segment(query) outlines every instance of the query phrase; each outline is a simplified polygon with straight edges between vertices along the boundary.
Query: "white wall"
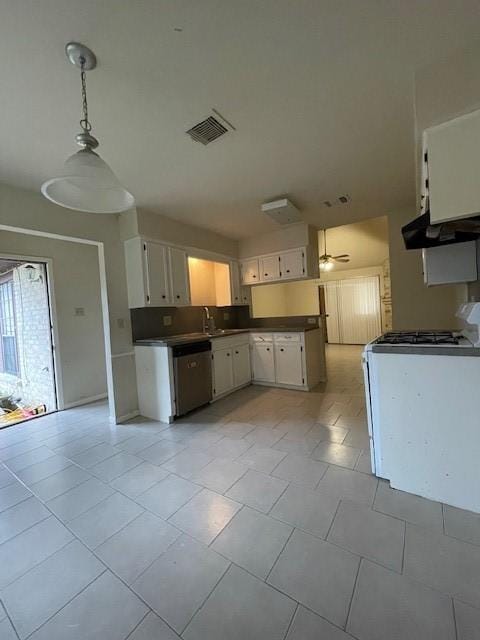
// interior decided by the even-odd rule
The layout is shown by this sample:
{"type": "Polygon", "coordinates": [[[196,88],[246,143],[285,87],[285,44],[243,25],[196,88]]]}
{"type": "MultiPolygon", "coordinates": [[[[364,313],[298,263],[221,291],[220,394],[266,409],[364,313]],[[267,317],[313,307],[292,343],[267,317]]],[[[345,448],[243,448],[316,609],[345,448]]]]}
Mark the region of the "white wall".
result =
{"type": "Polygon", "coordinates": [[[208,251],[233,257],[238,256],[238,242],[209,230],[182,223],[162,215],[140,209],[121,215],[122,233],[125,238],[141,235],[154,239],[190,247],[194,247],[208,251]]]}
{"type": "Polygon", "coordinates": [[[58,351],[65,405],[107,393],[103,327],[102,321],[98,259],[96,247],[15,233],[0,231],[0,255],[14,255],[52,259],[52,272],[56,303],[58,330],[58,351]],[[85,316],[75,316],[75,308],[83,307],[85,316]]]}
{"type": "Polygon", "coordinates": [[[121,420],[138,410],[138,405],[134,356],[131,341],[131,328],[127,297],[124,253],[117,215],[97,215],[67,210],[50,203],[38,193],[19,189],[5,185],[0,185],[0,225],[7,225],[14,228],[75,237],[101,243],[105,256],[105,271],[108,300],[108,322],[107,345],[107,376],[111,375],[110,412],[113,419],[121,420]]]}
{"type": "MultiPolygon", "coordinates": [[[[247,238],[238,241],[238,246],[239,256],[243,258],[276,252],[304,246],[311,244],[316,246],[317,242],[315,229],[304,222],[281,226],[273,231],[266,233],[253,235],[247,238]]],[[[265,215],[260,213],[258,215],[265,215]]]]}

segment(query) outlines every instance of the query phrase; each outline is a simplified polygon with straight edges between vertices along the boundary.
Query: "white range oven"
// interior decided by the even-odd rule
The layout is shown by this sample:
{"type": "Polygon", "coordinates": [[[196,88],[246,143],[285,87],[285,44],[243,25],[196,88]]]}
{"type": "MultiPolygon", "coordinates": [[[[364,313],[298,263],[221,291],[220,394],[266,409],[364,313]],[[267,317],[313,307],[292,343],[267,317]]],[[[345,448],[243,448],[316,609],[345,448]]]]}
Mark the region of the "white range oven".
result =
{"type": "Polygon", "coordinates": [[[431,499],[480,513],[480,303],[462,304],[456,315],[464,321],[465,329],[459,332],[443,331],[417,331],[389,332],[365,346],[363,357],[372,470],[378,476],[389,480],[392,487],[431,499]]]}

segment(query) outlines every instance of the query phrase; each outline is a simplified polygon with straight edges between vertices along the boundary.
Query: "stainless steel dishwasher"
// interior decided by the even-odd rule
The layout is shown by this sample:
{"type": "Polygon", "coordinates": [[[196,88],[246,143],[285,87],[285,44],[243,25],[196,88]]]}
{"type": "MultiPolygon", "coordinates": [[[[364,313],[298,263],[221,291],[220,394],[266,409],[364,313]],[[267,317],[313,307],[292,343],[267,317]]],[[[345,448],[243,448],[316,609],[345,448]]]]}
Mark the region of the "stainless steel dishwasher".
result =
{"type": "Polygon", "coordinates": [[[197,342],[173,346],[172,351],[174,370],[176,406],[176,416],[180,416],[211,401],[212,395],[211,352],[211,343],[207,341],[197,342]]]}

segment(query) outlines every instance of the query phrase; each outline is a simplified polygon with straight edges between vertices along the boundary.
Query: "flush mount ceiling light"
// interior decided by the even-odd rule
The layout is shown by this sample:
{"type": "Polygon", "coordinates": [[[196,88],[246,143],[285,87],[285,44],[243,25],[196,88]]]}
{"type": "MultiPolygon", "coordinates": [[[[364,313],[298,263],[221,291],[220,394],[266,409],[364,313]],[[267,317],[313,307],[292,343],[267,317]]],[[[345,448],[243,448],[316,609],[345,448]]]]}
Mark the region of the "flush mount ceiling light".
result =
{"type": "Polygon", "coordinates": [[[336,256],[327,253],[326,230],[324,230],[324,253],[319,258],[319,266],[320,270],[325,271],[329,271],[333,269],[335,262],[346,263],[350,261],[349,254],[343,254],[336,256]]]}
{"type": "Polygon", "coordinates": [[[96,55],[87,47],[79,43],[72,42],[67,44],[65,50],[69,61],[80,69],[83,117],[80,122],[81,132],[76,135],[75,140],[80,149],[66,160],[62,174],[45,182],[41,188],[42,194],[51,201],[63,207],[79,211],[94,213],[117,213],[130,209],[135,203],[133,196],[121,184],[110,168],[99,156],[94,150],[98,147],[98,141],[91,133],[92,127],[88,117],[88,109],[86,89],[86,71],[96,68],[96,55]]]}

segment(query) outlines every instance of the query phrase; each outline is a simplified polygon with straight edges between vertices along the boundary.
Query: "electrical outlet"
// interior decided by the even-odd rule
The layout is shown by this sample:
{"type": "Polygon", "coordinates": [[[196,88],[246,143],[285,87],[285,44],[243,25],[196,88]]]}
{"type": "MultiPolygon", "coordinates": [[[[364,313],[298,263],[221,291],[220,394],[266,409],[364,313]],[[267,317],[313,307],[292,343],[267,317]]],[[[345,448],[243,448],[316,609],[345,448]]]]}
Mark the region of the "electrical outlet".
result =
{"type": "Polygon", "coordinates": [[[85,310],[83,307],[79,307],[74,309],[74,315],[78,317],[82,317],[85,316],[85,310]]]}
{"type": "Polygon", "coordinates": [[[163,316],[163,322],[164,326],[171,326],[172,324],[172,318],[170,315],[167,315],[163,316]]]}
{"type": "Polygon", "coordinates": [[[229,312],[224,312],[223,317],[224,320],[228,320],[230,319],[230,315],[229,312]]]}
{"type": "Polygon", "coordinates": [[[307,323],[312,325],[317,324],[317,319],[313,317],[309,317],[308,319],[307,317],[307,323]]]}

